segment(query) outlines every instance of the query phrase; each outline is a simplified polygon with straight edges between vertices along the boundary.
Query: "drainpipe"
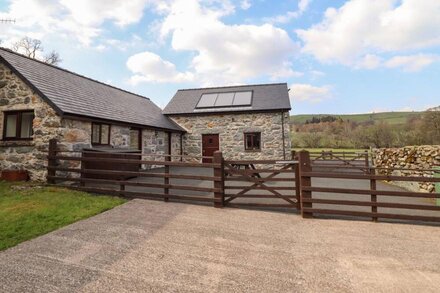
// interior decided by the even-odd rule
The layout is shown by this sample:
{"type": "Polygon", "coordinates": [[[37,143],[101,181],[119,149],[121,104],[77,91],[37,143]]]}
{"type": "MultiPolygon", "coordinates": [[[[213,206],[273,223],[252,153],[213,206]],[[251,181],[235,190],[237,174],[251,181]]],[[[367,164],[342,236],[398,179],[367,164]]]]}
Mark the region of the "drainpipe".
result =
{"type": "Polygon", "coordinates": [[[285,144],[285,140],[284,125],[284,112],[281,112],[282,129],[282,134],[283,150],[283,159],[286,160],[285,144]]]}

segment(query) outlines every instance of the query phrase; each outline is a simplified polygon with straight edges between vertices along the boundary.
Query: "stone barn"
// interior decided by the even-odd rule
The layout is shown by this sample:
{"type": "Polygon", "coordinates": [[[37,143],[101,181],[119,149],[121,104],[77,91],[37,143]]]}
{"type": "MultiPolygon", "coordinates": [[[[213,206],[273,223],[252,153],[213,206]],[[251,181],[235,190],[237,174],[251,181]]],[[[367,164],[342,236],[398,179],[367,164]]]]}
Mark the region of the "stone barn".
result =
{"type": "Polygon", "coordinates": [[[226,159],[289,159],[291,146],[289,115],[291,109],[287,83],[268,84],[207,88],[179,90],[162,112],[185,129],[186,133],[183,137],[183,155],[210,156],[217,150],[221,150],[226,159]]]}
{"type": "Polygon", "coordinates": [[[281,159],[288,158],[290,151],[289,111],[290,107],[287,84],[271,84],[179,90],[163,111],[148,98],[100,82],[61,68],[32,59],[0,47],[0,170],[27,170],[32,180],[45,180],[49,140],[56,138],[60,149],[67,151],[80,151],[86,149],[98,152],[110,151],[117,149],[140,152],[146,155],[162,155],[166,154],[179,155],[210,156],[217,150],[223,151],[226,159],[281,159]]]}
{"type": "Polygon", "coordinates": [[[48,143],[50,139],[56,138],[61,148],[67,150],[128,148],[154,154],[180,154],[181,134],[185,131],[171,120],[162,114],[162,110],[148,98],[113,87],[60,68],[23,56],[5,49],[0,49],[0,166],[1,170],[14,169],[23,169],[29,171],[32,180],[44,180],[46,174],[48,143]]]}

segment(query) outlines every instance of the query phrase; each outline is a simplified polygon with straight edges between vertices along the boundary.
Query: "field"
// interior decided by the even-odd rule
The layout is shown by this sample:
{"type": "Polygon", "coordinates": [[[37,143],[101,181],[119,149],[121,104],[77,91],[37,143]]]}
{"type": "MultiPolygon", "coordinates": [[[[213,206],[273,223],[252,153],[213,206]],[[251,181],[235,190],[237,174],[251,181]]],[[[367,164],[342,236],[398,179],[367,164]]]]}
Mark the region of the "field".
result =
{"type": "Polygon", "coordinates": [[[421,115],[421,112],[384,112],[382,113],[378,113],[356,114],[346,114],[342,115],[336,114],[315,114],[299,115],[295,115],[291,116],[291,122],[294,123],[302,124],[306,122],[306,120],[310,120],[314,117],[319,117],[331,115],[332,116],[339,117],[345,121],[364,122],[370,121],[372,120],[376,122],[381,121],[387,122],[391,125],[395,125],[402,124],[406,122],[408,117],[421,115]]]}
{"type": "Polygon", "coordinates": [[[344,148],[339,149],[335,148],[293,148],[292,150],[298,151],[305,150],[311,152],[320,152],[324,151],[341,152],[362,152],[369,151],[366,149],[362,149],[344,148]]]}
{"type": "Polygon", "coordinates": [[[101,213],[125,202],[125,200],[120,198],[107,196],[94,196],[86,193],[67,190],[62,188],[50,187],[46,187],[22,183],[18,184],[13,184],[0,181],[0,251],[13,246],[21,242],[31,239],[82,219],[101,213]]]}

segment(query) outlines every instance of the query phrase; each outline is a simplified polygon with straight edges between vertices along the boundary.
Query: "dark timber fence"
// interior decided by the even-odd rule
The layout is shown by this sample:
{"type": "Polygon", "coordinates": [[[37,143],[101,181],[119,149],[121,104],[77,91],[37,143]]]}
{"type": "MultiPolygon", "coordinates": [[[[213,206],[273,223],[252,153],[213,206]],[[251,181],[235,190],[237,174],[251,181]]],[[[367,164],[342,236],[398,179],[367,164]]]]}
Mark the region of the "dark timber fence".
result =
{"type": "Polygon", "coordinates": [[[216,207],[221,207],[223,202],[223,159],[221,153],[217,152],[212,159],[212,163],[203,163],[192,161],[200,158],[186,156],[139,154],[117,152],[99,153],[99,156],[94,157],[95,152],[83,151],[69,151],[57,150],[57,142],[53,139],[50,143],[48,161],[48,174],[47,179],[50,184],[58,184],[73,183],[65,187],[93,193],[116,195],[132,198],[162,199],[166,201],[171,199],[200,202],[211,202],[216,207]],[[188,174],[184,172],[177,172],[176,169],[206,169],[205,175],[193,174],[188,174]],[[101,169],[97,167],[93,168],[93,163],[97,163],[96,166],[102,166],[103,162],[114,165],[116,170],[101,169]],[[120,165],[137,166],[138,171],[129,171],[121,170],[120,165]],[[148,170],[139,169],[141,165],[153,167],[148,170]],[[100,175],[99,179],[95,178],[86,178],[90,175],[100,175]],[[162,182],[152,181],[156,178],[163,178],[162,182]],[[152,157],[156,159],[143,160],[144,157],[152,157]],[[180,183],[170,183],[171,180],[178,180],[180,183]],[[88,167],[84,169],[84,163],[87,163],[88,167]],[[174,162],[172,158],[179,158],[174,162]],[[135,179],[147,179],[145,181],[135,179]],[[120,158],[123,154],[124,158],[120,158]],[[107,177],[112,179],[104,179],[107,177]]]}
{"type": "Polygon", "coordinates": [[[302,216],[307,217],[312,217],[316,215],[336,215],[369,218],[376,222],[379,218],[388,219],[440,222],[440,206],[436,205],[434,199],[440,199],[440,193],[415,192],[398,189],[391,190],[384,189],[378,190],[377,185],[378,181],[390,182],[395,181],[440,183],[440,178],[435,178],[431,175],[437,170],[431,169],[416,169],[425,176],[401,176],[377,174],[377,171],[388,171],[386,172],[409,170],[404,168],[395,168],[391,169],[367,166],[339,165],[331,165],[312,163],[309,153],[304,151],[298,153],[300,170],[301,186],[302,216]],[[318,182],[313,182],[318,179],[325,180],[324,182],[343,180],[345,187],[323,186],[316,186],[318,182]],[[358,186],[365,182],[369,183],[367,188],[352,188],[353,185],[358,186]],[[369,211],[360,211],[359,208],[367,208],[369,211]],[[346,172],[351,170],[359,172],[346,172]]]}
{"type": "Polygon", "coordinates": [[[381,173],[391,174],[393,170],[406,170],[371,167],[367,153],[326,153],[312,154],[306,151],[292,152],[291,160],[225,160],[220,152],[216,152],[213,157],[166,155],[115,152],[101,153],[86,151],[72,151],[58,150],[56,140],[50,140],[48,156],[48,183],[88,192],[114,195],[132,198],[156,199],[211,203],[214,207],[243,207],[300,210],[303,217],[308,218],[324,215],[368,218],[374,221],[381,219],[390,219],[440,222],[440,206],[435,205],[435,199],[440,199],[440,193],[414,192],[396,188],[382,188],[388,186],[384,182],[395,181],[440,183],[440,179],[432,176],[436,171],[432,169],[419,169],[421,176],[405,176],[385,175],[381,173]],[[202,163],[203,158],[212,159],[211,163],[202,163]]]}

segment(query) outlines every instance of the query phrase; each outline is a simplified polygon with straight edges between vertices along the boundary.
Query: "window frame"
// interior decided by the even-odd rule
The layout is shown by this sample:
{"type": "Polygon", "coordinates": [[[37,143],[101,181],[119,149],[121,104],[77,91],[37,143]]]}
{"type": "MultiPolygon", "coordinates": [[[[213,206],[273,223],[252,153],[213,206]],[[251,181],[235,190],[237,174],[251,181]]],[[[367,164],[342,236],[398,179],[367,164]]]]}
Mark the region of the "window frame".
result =
{"type": "Polygon", "coordinates": [[[262,142],[261,141],[261,132],[245,132],[244,135],[244,145],[245,151],[261,151],[262,147],[261,146],[262,142]],[[251,136],[252,138],[252,145],[254,145],[254,139],[256,135],[258,138],[259,144],[258,148],[256,147],[248,148],[247,139],[248,136],[251,136]]]}
{"type": "Polygon", "coordinates": [[[91,144],[94,146],[105,146],[110,145],[111,128],[111,124],[96,122],[92,122],[91,127],[91,144]],[[107,143],[102,143],[102,126],[104,125],[108,126],[108,130],[107,143]],[[93,142],[94,130],[94,125],[98,125],[99,127],[99,143],[93,142]]]}
{"type": "Polygon", "coordinates": [[[35,118],[35,114],[34,110],[30,109],[25,109],[27,110],[20,110],[4,111],[3,114],[3,133],[2,140],[7,141],[32,141],[33,139],[34,132],[33,125],[33,121],[35,118]],[[32,133],[29,137],[24,137],[26,138],[21,137],[22,115],[24,113],[32,113],[33,115],[32,123],[31,127],[32,133]],[[16,132],[14,137],[6,137],[7,129],[7,117],[11,115],[16,115],[16,132]]]}
{"type": "MultiPolygon", "coordinates": [[[[130,131],[136,131],[138,132],[137,137],[138,135],[138,145],[137,150],[142,150],[142,129],[140,128],[132,127],[131,126],[130,131]]],[[[130,136],[130,149],[131,147],[131,134],[130,136]]]]}

